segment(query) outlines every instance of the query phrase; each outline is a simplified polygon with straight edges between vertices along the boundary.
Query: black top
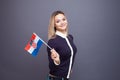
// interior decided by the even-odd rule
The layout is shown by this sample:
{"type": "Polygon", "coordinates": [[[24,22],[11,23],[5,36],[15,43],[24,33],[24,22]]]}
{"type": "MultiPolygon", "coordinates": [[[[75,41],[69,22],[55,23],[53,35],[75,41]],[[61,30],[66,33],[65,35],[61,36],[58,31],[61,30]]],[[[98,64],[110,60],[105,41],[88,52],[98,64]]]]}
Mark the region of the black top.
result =
{"type": "Polygon", "coordinates": [[[51,38],[48,42],[48,45],[56,50],[60,56],[60,64],[58,65],[57,66],[51,58],[51,53],[49,48],[47,47],[48,54],[49,64],[50,72],[49,73],[55,76],[69,78],[69,75],[71,74],[69,74],[72,68],[74,61],[75,55],[77,51],[77,49],[73,42],[73,38],[72,35],[69,35],[65,38],[61,37],[60,35],[56,35],[56,37],[52,39],[51,38]],[[66,39],[68,39],[68,43],[67,40],[66,39]],[[70,47],[71,44],[71,49],[70,47]],[[70,46],[69,44],[70,42],[70,46]]]}

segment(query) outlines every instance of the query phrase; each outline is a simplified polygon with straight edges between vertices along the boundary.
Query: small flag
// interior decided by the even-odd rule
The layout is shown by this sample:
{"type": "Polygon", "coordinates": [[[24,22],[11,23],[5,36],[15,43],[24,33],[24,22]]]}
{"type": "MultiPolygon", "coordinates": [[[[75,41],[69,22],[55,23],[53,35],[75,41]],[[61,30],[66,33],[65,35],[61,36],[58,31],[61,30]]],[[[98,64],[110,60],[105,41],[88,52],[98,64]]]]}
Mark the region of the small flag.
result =
{"type": "Polygon", "coordinates": [[[25,47],[24,49],[34,56],[36,56],[37,55],[39,50],[43,43],[43,42],[37,34],[33,33],[29,41],[25,47]]]}

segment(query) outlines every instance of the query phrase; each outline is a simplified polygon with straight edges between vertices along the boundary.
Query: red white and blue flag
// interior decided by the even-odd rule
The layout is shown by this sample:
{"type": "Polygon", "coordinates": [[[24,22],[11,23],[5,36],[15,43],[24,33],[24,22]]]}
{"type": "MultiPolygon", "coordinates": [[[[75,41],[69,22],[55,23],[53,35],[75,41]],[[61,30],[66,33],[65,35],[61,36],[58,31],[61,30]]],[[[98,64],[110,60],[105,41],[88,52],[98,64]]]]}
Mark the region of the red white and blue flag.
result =
{"type": "Polygon", "coordinates": [[[39,50],[43,43],[43,42],[37,34],[33,33],[30,39],[25,47],[26,52],[27,51],[34,56],[36,56],[37,55],[39,50]]]}

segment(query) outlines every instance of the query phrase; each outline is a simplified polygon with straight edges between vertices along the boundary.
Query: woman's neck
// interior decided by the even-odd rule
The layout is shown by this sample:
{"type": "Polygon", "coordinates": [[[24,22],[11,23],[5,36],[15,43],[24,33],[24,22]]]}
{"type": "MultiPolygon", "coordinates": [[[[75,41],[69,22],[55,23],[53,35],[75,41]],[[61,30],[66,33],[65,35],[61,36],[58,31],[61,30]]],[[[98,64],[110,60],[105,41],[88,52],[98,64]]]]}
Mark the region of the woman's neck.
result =
{"type": "Polygon", "coordinates": [[[66,35],[67,33],[65,30],[63,31],[56,30],[59,32],[66,35]]]}
{"type": "Polygon", "coordinates": [[[60,36],[65,37],[67,36],[67,33],[66,32],[56,31],[56,34],[60,36]]]}

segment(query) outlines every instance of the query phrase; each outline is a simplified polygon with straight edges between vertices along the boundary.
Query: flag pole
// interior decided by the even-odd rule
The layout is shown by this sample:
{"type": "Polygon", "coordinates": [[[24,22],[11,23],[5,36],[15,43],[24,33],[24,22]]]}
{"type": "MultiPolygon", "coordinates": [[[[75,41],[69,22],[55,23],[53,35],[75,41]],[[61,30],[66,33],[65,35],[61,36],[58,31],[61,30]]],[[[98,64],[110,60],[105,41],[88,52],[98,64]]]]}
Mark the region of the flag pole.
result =
{"type": "Polygon", "coordinates": [[[47,43],[40,38],[40,39],[48,48],[52,49],[47,43]]]}
{"type": "MultiPolygon", "coordinates": [[[[52,49],[44,40],[39,37],[42,42],[50,49],[52,49]]],[[[33,34],[38,35],[36,33],[33,34]]]]}

